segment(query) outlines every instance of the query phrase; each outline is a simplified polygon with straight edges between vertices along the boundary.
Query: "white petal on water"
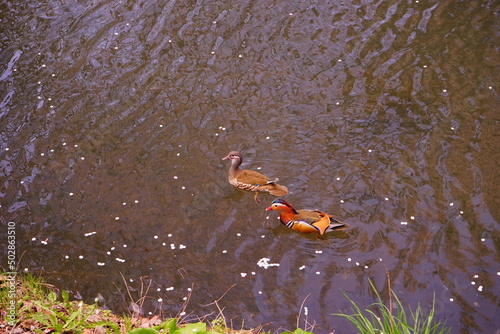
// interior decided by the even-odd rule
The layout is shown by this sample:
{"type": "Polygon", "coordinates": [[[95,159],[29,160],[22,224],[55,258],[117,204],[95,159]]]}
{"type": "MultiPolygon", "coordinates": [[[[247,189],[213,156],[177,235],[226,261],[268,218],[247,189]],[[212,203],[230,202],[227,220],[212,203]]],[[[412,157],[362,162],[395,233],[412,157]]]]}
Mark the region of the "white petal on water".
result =
{"type": "Polygon", "coordinates": [[[266,269],[271,266],[279,266],[279,263],[269,263],[270,259],[268,258],[261,258],[257,263],[258,266],[263,268],[266,269]]]}
{"type": "Polygon", "coordinates": [[[79,257],[79,259],[83,259],[84,258],[81,254],[79,257]]]}
{"type": "Polygon", "coordinates": [[[241,277],[246,277],[247,275],[247,273],[241,273],[241,275],[240,273],[241,277]]]}
{"type": "Polygon", "coordinates": [[[483,286],[479,286],[478,289],[478,291],[482,292],[483,290],[483,286]]]}
{"type": "Polygon", "coordinates": [[[454,301],[454,298],[451,298],[449,299],[451,303],[452,302],[454,301]]]}

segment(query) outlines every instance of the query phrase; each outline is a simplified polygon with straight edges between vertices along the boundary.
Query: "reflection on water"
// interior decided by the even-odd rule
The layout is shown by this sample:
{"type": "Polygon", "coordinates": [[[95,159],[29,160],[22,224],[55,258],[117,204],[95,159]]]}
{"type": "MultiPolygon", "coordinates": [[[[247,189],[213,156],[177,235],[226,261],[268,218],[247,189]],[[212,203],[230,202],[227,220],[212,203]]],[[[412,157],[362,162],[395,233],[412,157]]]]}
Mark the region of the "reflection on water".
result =
{"type": "Polygon", "coordinates": [[[342,292],[365,307],[374,301],[367,279],[372,279],[384,297],[386,270],[390,270],[391,285],[406,306],[429,305],[436,294],[437,317],[461,333],[486,333],[500,329],[498,306],[500,295],[498,165],[500,161],[497,146],[498,107],[497,6],[493,1],[474,2],[394,1],[296,2],[124,1],[107,0],[90,2],[8,2],[2,5],[1,18],[5,28],[0,34],[0,154],[2,222],[16,221],[21,269],[37,273],[87,302],[102,293],[108,307],[117,312],[127,312],[130,304],[124,281],[138,299],[142,284],[152,284],[144,308],[145,314],[177,315],[184,307],[191,316],[216,315],[215,299],[235,326],[294,329],[298,315],[301,327],[313,324],[315,333],[355,333],[350,323],[330,314],[351,309],[342,292]],[[227,166],[219,159],[233,148],[244,152],[246,165],[280,181],[291,190],[286,198],[298,207],[323,209],[350,224],[350,230],[328,234],[326,241],[294,233],[280,224],[275,214],[263,211],[274,197],[263,194],[260,205],[253,203],[252,195],[233,188],[226,181],[227,166]]]}

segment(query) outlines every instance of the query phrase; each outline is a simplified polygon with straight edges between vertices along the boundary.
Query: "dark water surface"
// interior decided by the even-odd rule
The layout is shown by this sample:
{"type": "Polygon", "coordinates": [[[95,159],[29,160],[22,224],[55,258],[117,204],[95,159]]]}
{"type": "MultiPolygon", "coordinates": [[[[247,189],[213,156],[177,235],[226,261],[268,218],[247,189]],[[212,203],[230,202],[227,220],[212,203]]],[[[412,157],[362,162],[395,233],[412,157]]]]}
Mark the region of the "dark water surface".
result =
{"type": "MultiPolygon", "coordinates": [[[[204,1],[109,1],[8,1],[0,4],[0,187],[2,240],[6,240],[7,222],[16,223],[19,270],[40,274],[53,284],[88,302],[102,294],[106,306],[117,312],[127,312],[130,304],[123,277],[134,299],[140,298],[142,277],[144,288],[151,284],[144,307],[145,314],[204,316],[215,318],[219,306],[234,326],[295,329],[297,324],[316,333],[356,333],[348,321],[330,314],[351,309],[342,292],[365,308],[375,300],[369,285],[369,278],[387,299],[386,269],[390,272],[391,286],[406,306],[416,307],[420,302],[426,311],[436,295],[436,317],[453,327],[452,333],[491,333],[500,330],[500,176],[499,132],[500,118],[499,3],[495,1],[204,1]],[[350,230],[329,234],[326,241],[294,233],[279,223],[274,212],[264,212],[273,198],[263,194],[261,204],[255,204],[252,195],[232,188],[225,179],[229,163],[220,159],[234,148],[243,152],[248,167],[278,178],[292,191],[285,199],[299,208],[319,208],[350,224],[350,230]]],[[[2,247],[2,266],[6,267],[6,247],[2,247]]]]}

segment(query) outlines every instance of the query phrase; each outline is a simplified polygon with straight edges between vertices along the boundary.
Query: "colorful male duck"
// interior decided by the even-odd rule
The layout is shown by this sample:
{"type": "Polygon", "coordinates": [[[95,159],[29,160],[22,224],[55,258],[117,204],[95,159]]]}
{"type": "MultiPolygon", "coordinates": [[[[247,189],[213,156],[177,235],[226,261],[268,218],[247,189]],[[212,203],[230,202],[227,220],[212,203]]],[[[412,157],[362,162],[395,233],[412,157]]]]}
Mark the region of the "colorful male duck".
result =
{"type": "Polygon", "coordinates": [[[288,189],[284,186],[277,184],[279,179],[270,180],[269,178],[262,174],[251,170],[243,170],[239,168],[243,160],[242,155],[237,151],[231,151],[221,160],[231,160],[231,163],[228,174],[228,180],[230,184],[238,188],[255,192],[254,200],[259,204],[258,195],[259,192],[267,192],[275,196],[283,196],[288,193],[288,189]]]}
{"type": "Polygon", "coordinates": [[[281,199],[275,199],[272,203],[265,211],[275,210],[281,213],[279,217],[282,224],[291,229],[303,233],[315,233],[322,235],[327,232],[345,227],[345,224],[333,218],[332,216],[317,210],[296,210],[287,202],[281,199]]]}

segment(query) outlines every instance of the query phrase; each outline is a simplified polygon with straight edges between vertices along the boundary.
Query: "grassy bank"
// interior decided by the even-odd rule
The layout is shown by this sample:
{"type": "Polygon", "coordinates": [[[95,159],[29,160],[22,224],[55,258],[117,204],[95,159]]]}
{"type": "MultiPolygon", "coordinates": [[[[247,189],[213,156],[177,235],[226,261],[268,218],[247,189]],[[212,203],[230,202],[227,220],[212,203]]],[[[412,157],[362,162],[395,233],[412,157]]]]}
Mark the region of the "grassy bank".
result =
{"type": "MultiPolygon", "coordinates": [[[[258,329],[238,330],[228,327],[222,314],[212,321],[206,322],[202,321],[187,323],[175,318],[165,320],[155,316],[148,318],[140,316],[118,316],[110,311],[99,308],[97,304],[89,305],[79,301],[70,301],[68,293],[64,290],[60,291],[55,287],[32,275],[24,275],[10,276],[6,274],[0,274],[0,332],[15,333],[35,332],[44,333],[100,333],[115,333],[153,334],[158,333],[185,334],[235,334],[266,333],[258,329]]],[[[304,330],[296,329],[293,334],[307,334],[304,330]]]]}
{"type": "MultiPolygon", "coordinates": [[[[236,330],[228,326],[222,312],[212,321],[202,321],[186,322],[179,318],[161,319],[157,316],[148,317],[136,316],[118,316],[110,311],[99,308],[97,304],[89,305],[79,301],[70,301],[68,293],[64,290],[60,291],[40,278],[29,275],[10,276],[6,274],[0,274],[0,332],[18,334],[27,332],[48,333],[94,333],[98,334],[111,333],[152,334],[160,333],[181,334],[236,334],[267,333],[261,329],[236,330]]],[[[352,314],[339,313],[333,315],[347,318],[361,334],[445,334],[451,330],[443,324],[434,319],[434,303],[428,315],[424,315],[419,304],[415,311],[409,310],[408,314],[400,301],[390,288],[389,278],[389,298],[388,305],[384,304],[374,285],[370,283],[378,300],[367,309],[363,310],[359,307],[346,295],[352,306],[352,314]]],[[[312,334],[297,328],[292,334],[312,334]]],[[[283,332],[279,334],[287,334],[291,332],[283,332]]]]}

